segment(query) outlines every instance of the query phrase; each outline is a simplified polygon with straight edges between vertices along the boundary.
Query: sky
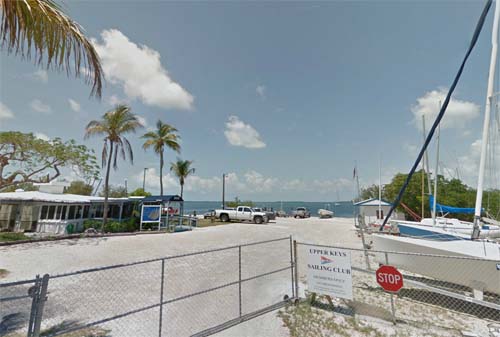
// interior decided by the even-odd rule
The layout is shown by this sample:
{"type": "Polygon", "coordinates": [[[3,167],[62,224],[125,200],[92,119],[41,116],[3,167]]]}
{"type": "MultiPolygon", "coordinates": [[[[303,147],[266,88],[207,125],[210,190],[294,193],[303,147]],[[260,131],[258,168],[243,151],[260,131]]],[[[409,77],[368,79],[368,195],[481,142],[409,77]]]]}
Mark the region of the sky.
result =
{"type": "MultiPolygon", "coordinates": [[[[197,173],[185,182],[185,200],[220,200],[222,174],[226,172],[226,197],[260,201],[283,200],[325,201],[351,200],[355,192],[353,169],[356,162],[361,186],[378,183],[380,160],[382,169],[382,183],[388,183],[395,172],[408,172],[422,143],[421,116],[425,114],[428,125],[432,122],[463,57],[484,4],[480,1],[229,2],[97,1],[65,1],[63,9],[83,27],[97,49],[105,72],[106,82],[101,100],[89,96],[91,88],[81,79],[69,78],[63,73],[38,67],[1,49],[0,130],[31,132],[42,138],[74,139],[101,154],[103,139],[83,140],[85,125],[119,103],[127,103],[146,125],[144,129],[128,136],[134,147],[134,163],[120,162],[118,170],[111,173],[111,184],[123,185],[126,178],[129,190],[142,186],[143,169],[147,168],[146,190],[159,192],[159,158],[151,151],[143,151],[140,136],[154,127],[158,119],[175,126],[182,137],[182,158],[192,160],[197,173]]],[[[442,125],[440,162],[443,172],[475,185],[491,46],[492,7],[481,36],[461,79],[442,125]]],[[[178,182],[167,170],[164,179],[166,193],[179,193],[178,182]]],[[[179,155],[167,150],[166,163],[174,161],[179,155]]],[[[66,179],[78,179],[73,172],[66,172],[66,179]]],[[[435,162],[431,148],[431,166],[435,162]]]]}

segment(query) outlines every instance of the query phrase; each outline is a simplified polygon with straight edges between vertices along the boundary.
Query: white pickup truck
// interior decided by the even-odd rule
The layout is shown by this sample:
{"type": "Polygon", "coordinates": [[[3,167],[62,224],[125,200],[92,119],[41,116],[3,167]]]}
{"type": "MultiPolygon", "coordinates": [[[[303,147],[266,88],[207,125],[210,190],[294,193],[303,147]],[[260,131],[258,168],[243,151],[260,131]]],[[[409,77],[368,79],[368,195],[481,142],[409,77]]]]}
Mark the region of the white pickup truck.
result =
{"type": "Polygon", "coordinates": [[[268,223],[268,218],[265,212],[259,212],[253,211],[251,207],[245,206],[239,206],[235,209],[221,209],[215,210],[215,214],[221,221],[225,222],[233,220],[244,221],[251,221],[257,224],[268,223]]]}

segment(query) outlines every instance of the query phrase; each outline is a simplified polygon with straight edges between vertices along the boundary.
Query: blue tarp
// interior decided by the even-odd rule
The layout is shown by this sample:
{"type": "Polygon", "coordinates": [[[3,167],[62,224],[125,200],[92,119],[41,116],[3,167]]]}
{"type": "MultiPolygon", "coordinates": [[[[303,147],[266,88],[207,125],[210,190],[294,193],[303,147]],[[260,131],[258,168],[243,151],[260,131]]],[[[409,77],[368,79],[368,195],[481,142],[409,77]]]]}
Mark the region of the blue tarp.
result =
{"type": "MultiPolygon", "coordinates": [[[[438,203],[436,203],[436,211],[442,213],[453,213],[470,214],[474,214],[476,209],[472,208],[463,208],[450,206],[442,205],[438,203]]],[[[434,206],[433,203],[434,203],[434,199],[433,194],[429,196],[430,209],[432,210],[434,206]]]]}

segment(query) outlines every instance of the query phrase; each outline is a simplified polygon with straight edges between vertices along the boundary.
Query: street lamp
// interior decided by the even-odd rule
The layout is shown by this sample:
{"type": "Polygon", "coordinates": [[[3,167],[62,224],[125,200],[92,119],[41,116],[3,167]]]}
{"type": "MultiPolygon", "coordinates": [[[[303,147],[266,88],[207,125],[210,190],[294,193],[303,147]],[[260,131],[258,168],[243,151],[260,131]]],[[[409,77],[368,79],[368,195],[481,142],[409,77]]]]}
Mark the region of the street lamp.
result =
{"type": "Polygon", "coordinates": [[[227,175],[228,174],[223,173],[222,178],[222,209],[225,209],[225,179],[227,175]]]}
{"type": "Polygon", "coordinates": [[[145,191],[145,187],[146,171],[150,168],[145,167],[144,169],[143,178],[143,188],[142,186],[143,191],[145,191]]]}

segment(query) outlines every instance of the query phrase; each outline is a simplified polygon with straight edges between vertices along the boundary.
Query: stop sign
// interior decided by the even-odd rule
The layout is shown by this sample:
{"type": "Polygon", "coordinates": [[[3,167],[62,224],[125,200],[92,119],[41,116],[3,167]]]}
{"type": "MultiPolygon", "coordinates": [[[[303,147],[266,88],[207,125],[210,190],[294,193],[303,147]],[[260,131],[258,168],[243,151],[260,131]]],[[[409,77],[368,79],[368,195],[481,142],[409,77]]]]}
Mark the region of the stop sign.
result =
{"type": "Polygon", "coordinates": [[[403,286],[403,276],[395,267],[387,265],[382,265],[376,272],[376,279],[378,283],[385,291],[392,292],[398,292],[403,286]]]}

